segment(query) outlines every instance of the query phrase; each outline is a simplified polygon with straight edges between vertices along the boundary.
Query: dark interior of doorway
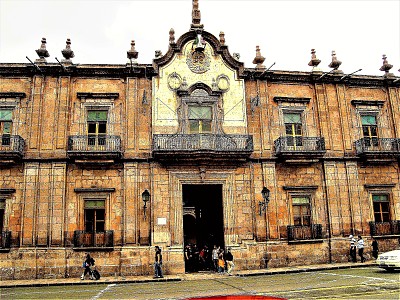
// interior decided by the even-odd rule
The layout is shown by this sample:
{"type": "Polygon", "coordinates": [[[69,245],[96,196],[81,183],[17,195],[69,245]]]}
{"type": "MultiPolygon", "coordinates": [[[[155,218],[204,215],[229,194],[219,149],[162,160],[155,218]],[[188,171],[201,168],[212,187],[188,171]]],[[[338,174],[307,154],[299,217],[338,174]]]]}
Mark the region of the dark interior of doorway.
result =
{"type": "MultiPolygon", "coordinates": [[[[189,185],[182,185],[183,194],[182,196],[183,200],[184,214],[183,218],[184,240],[185,245],[196,245],[199,253],[206,245],[208,247],[210,256],[209,259],[211,259],[211,251],[215,244],[223,249],[224,249],[224,235],[223,216],[222,193],[222,185],[204,184],[193,184],[189,185]]],[[[206,267],[199,265],[198,267],[190,268],[193,271],[201,270],[206,267]]]]}

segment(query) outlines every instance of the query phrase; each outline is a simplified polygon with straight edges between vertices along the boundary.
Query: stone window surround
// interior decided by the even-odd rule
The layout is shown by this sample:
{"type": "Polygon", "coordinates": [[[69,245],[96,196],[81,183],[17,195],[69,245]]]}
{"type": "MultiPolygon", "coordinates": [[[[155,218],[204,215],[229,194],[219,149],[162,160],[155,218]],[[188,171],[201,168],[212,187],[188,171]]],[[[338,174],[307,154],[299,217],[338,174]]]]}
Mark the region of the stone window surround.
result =
{"type": "Polygon", "coordinates": [[[13,122],[12,130],[11,134],[13,135],[17,134],[20,120],[19,113],[19,109],[18,109],[22,98],[26,98],[26,94],[25,93],[13,92],[1,92],[0,95],[0,109],[4,109],[11,110],[13,111],[12,116],[12,124],[13,122]]]}
{"type": "Polygon", "coordinates": [[[91,200],[96,199],[101,200],[105,200],[105,230],[109,229],[112,221],[111,218],[111,193],[115,192],[115,188],[75,188],[74,190],[78,198],[76,210],[77,214],[76,218],[77,222],[77,230],[83,230],[84,226],[85,226],[84,221],[85,223],[84,216],[84,206],[85,200],[91,200]]]}
{"type": "Polygon", "coordinates": [[[290,221],[289,225],[293,225],[294,221],[293,220],[292,201],[292,197],[308,197],[310,201],[309,203],[310,207],[311,217],[310,224],[314,224],[315,217],[316,213],[315,212],[315,192],[318,188],[318,186],[283,186],[283,190],[285,190],[287,194],[287,199],[291,201],[290,202],[288,206],[288,217],[290,221]]]}
{"type": "Polygon", "coordinates": [[[0,198],[5,200],[5,207],[3,225],[3,230],[7,230],[8,228],[8,216],[10,215],[11,211],[11,202],[13,197],[12,196],[16,191],[15,189],[11,188],[0,188],[0,198]]]}
{"type": "Polygon", "coordinates": [[[119,93],[91,93],[77,92],[77,98],[81,99],[79,117],[78,121],[80,125],[79,130],[82,135],[86,135],[88,131],[87,124],[88,110],[107,110],[107,135],[114,135],[115,113],[115,106],[114,101],[119,97],[119,93]]]}
{"type": "Polygon", "coordinates": [[[396,218],[396,209],[394,203],[393,197],[393,193],[392,189],[397,185],[393,183],[389,183],[391,184],[365,184],[364,187],[368,193],[368,197],[371,209],[370,210],[370,220],[375,220],[373,206],[373,201],[372,196],[375,195],[387,195],[389,200],[390,214],[390,218],[393,220],[397,219],[396,218]]]}
{"type": "Polygon", "coordinates": [[[359,134],[359,138],[363,138],[362,131],[362,122],[361,117],[367,115],[373,115],[375,116],[377,121],[378,137],[382,136],[381,135],[380,129],[383,127],[381,123],[380,112],[384,105],[385,101],[377,100],[371,101],[373,100],[352,100],[351,103],[355,108],[355,110],[357,114],[357,122],[360,129],[359,134]]]}

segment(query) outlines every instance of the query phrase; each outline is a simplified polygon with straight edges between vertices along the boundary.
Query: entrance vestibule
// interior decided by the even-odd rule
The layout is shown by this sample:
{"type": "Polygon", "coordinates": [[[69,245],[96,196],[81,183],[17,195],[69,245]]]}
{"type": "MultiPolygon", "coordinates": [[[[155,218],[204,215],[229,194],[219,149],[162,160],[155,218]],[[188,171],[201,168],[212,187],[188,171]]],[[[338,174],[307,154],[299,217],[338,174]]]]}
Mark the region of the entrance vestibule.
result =
{"type": "Polygon", "coordinates": [[[211,258],[211,252],[215,244],[224,250],[224,232],[222,194],[222,184],[184,184],[182,187],[183,211],[183,225],[185,252],[185,269],[190,272],[212,269],[211,258]],[[189,261],[186,251],[188,245],[191,249],[191,258],[189,261]],[[206,249],[205,257],[201,258],[200,254],[203,249],[206,249]]]}

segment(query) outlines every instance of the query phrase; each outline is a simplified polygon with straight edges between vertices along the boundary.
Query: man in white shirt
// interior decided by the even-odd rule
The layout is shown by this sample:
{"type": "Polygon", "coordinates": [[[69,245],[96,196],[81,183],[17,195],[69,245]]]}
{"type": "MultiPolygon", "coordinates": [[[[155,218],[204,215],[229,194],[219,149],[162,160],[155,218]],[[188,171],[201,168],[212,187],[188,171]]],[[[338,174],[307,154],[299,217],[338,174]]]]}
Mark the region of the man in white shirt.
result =
{"type": "Polygon", "coordinates": [[[364,247],[364,242],[361,236],[359,234],[357,243],[358,255],[359,255],[361,259],[361,263],[365,262],[366,259],[365,259],[363,255],[364,247]]]}

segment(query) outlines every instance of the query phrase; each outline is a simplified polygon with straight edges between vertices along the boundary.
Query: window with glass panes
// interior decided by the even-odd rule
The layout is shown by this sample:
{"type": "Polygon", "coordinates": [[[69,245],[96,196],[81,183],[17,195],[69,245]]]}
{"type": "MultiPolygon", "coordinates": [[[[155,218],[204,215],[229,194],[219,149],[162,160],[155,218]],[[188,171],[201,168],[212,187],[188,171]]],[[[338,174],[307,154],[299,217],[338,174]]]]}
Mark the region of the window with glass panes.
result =
{"type": "Polygon", "coordinates": [[[0,110],[0,129],[1,141],[2,145],[10,145],[10,136],[12,128],[12,110],[0,110]]]}
{"type": "Polygon", "coordinates": [[[212,128],[212,108],[209,106],[201,106],[190,105],[188,108],[189,131],[191,133],[210,133],[212,128]]]}
{"type": "Polygon", "coordinates": [[[105,232],[105,199],[89,199],[84,201],[84,220],[85,232],[105,232]]]}
{"type": "Polygon", "coordinates": [[[310,226],[311,224],[311,215],[310,202],[310,198],[307,196],[294,196],[292,197],[293,217],[294,225],[297,226],[310,226]]]}
{"type": "Polygon", "coordinates": [[[390,204],[388,195],[372,195],[374,214],[375,222],[389,222],[390,220],[390,204]]]}
{"type": "Polygon", "coordinates": [[[101,145],[105,145],[105,137],[107,130],[107,120],[108,110],[89,110],[87,118],[88,130],[88,145],[91,146],[101,145]]]}
{"type": "Polygon", "coordinates": [[[287,145],[290,146],[302,146],[302,128],[301,113],[284,113],[284,118],[285,130],[287,141],[287,145]]]}
{"type": "Polygon", "coordinates": [[[376,116],[377,115],[363,115],[361,116],[362,126],[363,136],[365,141],[365,145],[368,146],[378,146],[377,124],[376,116]]]}

